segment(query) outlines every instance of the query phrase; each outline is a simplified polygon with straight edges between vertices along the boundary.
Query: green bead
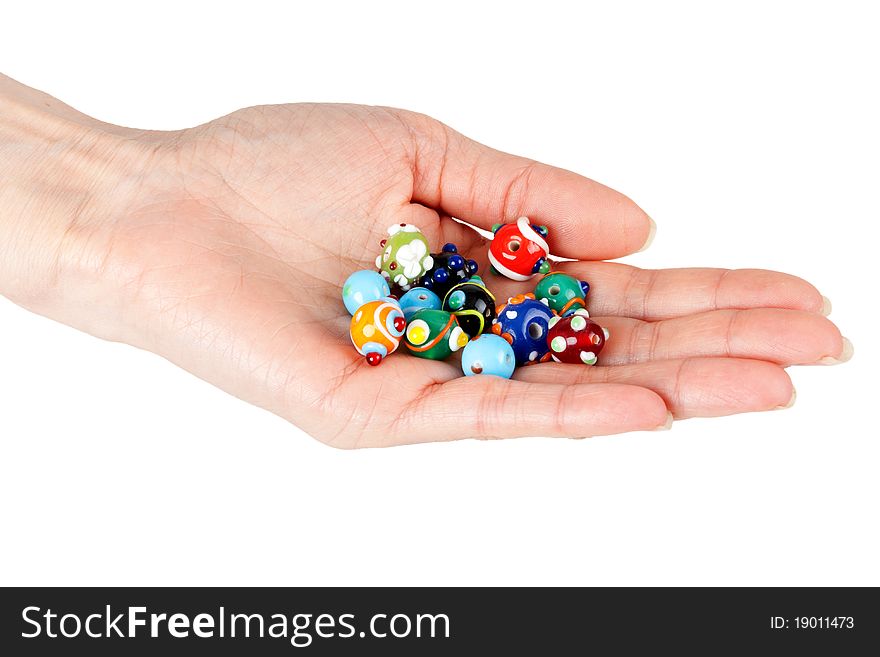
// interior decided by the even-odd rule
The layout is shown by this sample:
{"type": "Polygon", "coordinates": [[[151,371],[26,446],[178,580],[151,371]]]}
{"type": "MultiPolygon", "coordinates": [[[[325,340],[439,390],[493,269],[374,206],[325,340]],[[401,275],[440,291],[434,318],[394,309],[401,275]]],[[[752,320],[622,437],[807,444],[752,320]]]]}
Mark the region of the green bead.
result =
{"type": "Polygon", "coordinates": [[[421,309],[410,317],[404,337],[404,346],[410,354],[418,357],[439,360],[445,359],[468,343],[468,337],[459,325],[456,317],[447,311],[430,309],[421,309]]]}
{"type": "Polygon", "coordinates": [[[536,285],[535,292],[536,299],[545,301],[549,307],[561,315],[566,315],[586,306],[583,291],[580,280],[560,272],[546,274],[536,285]]]}
{"type": "Polygon", "coordinates": [[[399,224],[392,226],[388,229],[389,237],[382,241],[383,252],[376,260],[376,266],[385,278],[405,289],[407,289],[429,269],[433,266],[433,259],[430,255],[428,242],[418,228],[410,224],[399,224]]]}

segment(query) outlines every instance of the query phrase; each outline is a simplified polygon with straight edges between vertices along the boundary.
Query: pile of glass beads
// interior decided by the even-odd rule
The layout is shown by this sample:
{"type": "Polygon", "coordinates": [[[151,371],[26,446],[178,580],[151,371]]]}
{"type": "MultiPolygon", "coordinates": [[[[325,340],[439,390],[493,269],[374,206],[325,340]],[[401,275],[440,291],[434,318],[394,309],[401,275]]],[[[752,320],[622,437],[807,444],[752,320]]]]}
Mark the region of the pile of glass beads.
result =
{"type": "Polygon", "coordinates": [[[497,306],[495,298],[479,275],[477,262],[463,258],[455,244],[446,243],[438,253],[430,253],[428,242],[417,226],[402,223],[388,228],[388,237],[379,242],[382,252],[376,259],[376,270],[361,270],[350,275],[343,285],[342,298],[351,318],[350,335],[353,345],[370,365],[378,365],[403,342],[405,351],[416,357],[441,360],[461,350],[461,369],[466,376],[483,374],[510,378],[517,366],[549,361],[594,365],[610,333],[590,319],[585,304],[590,285],[561,272],[550,272],[548,228],[531,224],[525,216],[514,223],[494,225],[488,256],[492,272],[520,282],[542,273],[533,293],[520,294],[497,306]]]}

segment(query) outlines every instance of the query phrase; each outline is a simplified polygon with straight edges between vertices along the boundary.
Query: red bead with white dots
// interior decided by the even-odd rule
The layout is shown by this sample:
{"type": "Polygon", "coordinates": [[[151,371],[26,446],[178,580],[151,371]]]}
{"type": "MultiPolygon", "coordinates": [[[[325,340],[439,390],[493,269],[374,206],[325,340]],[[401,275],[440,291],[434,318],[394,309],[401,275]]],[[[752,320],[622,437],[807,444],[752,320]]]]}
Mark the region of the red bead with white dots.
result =
{"type": "Polygon", "coordinates": [[[550,321],[547,339],[552,359],[557,362],[594,365],[609,336],[608,331],[590,319],[585,310],[579,310],[572,315],[565,317],[555,317],[550,321]]]}

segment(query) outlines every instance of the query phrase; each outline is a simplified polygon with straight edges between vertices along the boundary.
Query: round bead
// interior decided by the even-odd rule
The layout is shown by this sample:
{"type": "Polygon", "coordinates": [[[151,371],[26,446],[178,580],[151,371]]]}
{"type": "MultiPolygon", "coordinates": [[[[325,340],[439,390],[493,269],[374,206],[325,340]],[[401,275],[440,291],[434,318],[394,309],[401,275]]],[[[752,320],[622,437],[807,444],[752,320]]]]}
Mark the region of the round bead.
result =
{"type": "Polygon", "coordinates": [[[585,300],[586,292],[589,288],[588,284],[564,273],[558,272],[551,272],[543,277],[535,287],[535,298],[546,301],[547,305],[561,316],[572,314],[576,311],[585,308],[585,300]]]}
{"type": "Polygon", "coordinates": [[[574,314],[566,317],[555,319],[551,322],[548,334],[548,341],[552,358],[557,362],[572,363],[595,364],[608,336],[608,332],[595,322],[589,319],[584,310],[579,310],[574,314]]]}
{"type": "Polygon", "coordinates": [[[476,262],[466,260],[459,254],[455,244],[448,243],[443,246],[442,252],[431,254],[432,262],[431,266],[415,284],[431,289],[442,299],[452,287],[467,280],[477,272],[477,266],[476,262]]]}
{"type": "Polygon", "coordinates": [[[381,274],[370,270],[361,270],[355,272],[348,277],[343,285],[342,292],[343,302],[350,315],[354,315],[358,308],[366,303],[387,297],[390,293],[388,282],[381,274]]]}
{"type": "Polygon", "coordinates": [[[447,263],[448,267],[454,271],[460,270],[466,266],[466,261],[461,256],[456,254],[450,257],[447,263]]]}
{"type": "Polygon", "coordinates": [[[507,304],[497,308],[497,318],[491,328],[492,332],[504,338],[512,345],[518,365],[548,360],[550,347],[548,341],[548,332],[551,321],[555,318],[554,312],[543,303],[536,300],[532,294],[525,294],[509,299],[507,304]]]}
{"type": "Polygon", "coordinates": [[[433,265],[433,261],[428,251],[428,242],[416,226],[410,224],[402,223],[389,227],[388,231],[389,237],[385,239],[382,245],[383,253],[376,258],[376,266],[388,280],[406,290],[433,265]]]}
{"type": "Polygon", "coordinates": [[[400,304],[406,320],[409,321],[413,314],[419,310],[426,309],[440,309],[442,304],[440,298],[432,291],[424,287],[414,287],[400,297],[400,304]]]}
{"type": "Polygon", "coordinates": [[[520,217],[515,223],[503,224],[496,229],[489,247],[488,258],[494,269],[509,278],[519,281],[529,280],[535,273],[545,273],[550,270],[547,258],[549,254],[549,247],[546,240],[547,235],[539,233],[526,217],[520,217]]]}
{"type": "Polygon", "coordinates": [[[466,345],[469,338],[459,325],[456,317],[450,313],[442,310],[422,309],[413,314],[410,319],[403,338],[405,347],[412,355],[423,358],[438,360],[446,358],[466,345]]]}
{"type": "Polygon", "coordinates": [[[485,331],[489,331],[493,321],[496,317],[495,298],[487,288],[479,276],[475,276],[465,281],[456,285],[449,290],[443,300],[443,309],[456,315],[461,327],[470,337],[474,337],[485,331]]]}
{"type": "Polygon", "coordinates": [[[404,333],[405,323],[403,314],[398,302],[390,298],[386,298],[364,304],[355,311],[350,324],[350,335],[352,342],[359,353],[365,357],[370,365],[378,365],[384,357],[396,350],[404,333]]]}
{"type": "Polygon", "coordinates": [[[473,339],[462,349],[462,370],[467,377],[479,374],[492,375],[510,379],[515,369],[515,358],[513,349],[505,339],[493,334],[484,334],[473,339]]]}

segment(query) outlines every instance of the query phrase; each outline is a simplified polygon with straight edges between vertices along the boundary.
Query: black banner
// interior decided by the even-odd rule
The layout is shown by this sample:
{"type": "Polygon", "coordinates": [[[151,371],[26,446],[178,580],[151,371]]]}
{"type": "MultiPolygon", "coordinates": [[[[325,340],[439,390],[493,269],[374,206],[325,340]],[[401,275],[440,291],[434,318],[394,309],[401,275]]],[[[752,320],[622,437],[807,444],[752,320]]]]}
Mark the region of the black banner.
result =
{"type": "Polygon", "coordinates": [[[808,654],[849,655],[878,650],[880,606],[876,589],[802,588],[798,589],[710,588],[641,589],[457,588],[268,588],[131,588],[12,588],[0,592],[0,655],[97,655],[158,654],[336,655],[355,654],[410,655],[474,654],[470,650],[487,649],[492,654],[559,654],[562,650],[606,654],[662,653],[703,655],[732,650],[808,654]]]}

